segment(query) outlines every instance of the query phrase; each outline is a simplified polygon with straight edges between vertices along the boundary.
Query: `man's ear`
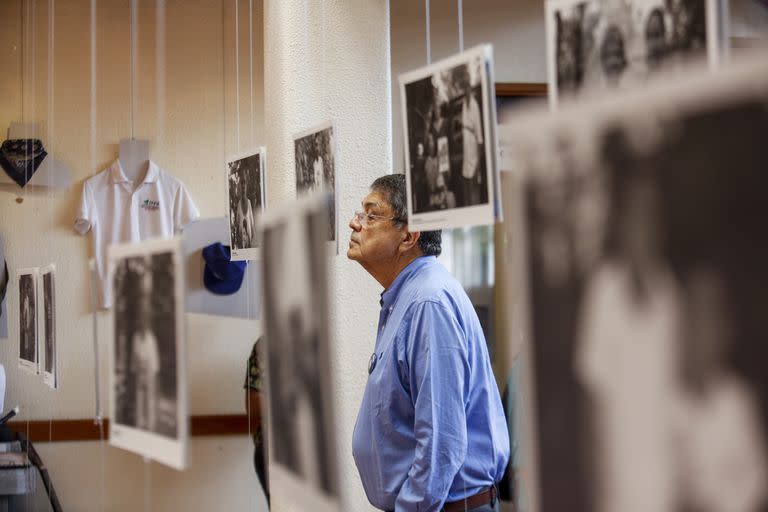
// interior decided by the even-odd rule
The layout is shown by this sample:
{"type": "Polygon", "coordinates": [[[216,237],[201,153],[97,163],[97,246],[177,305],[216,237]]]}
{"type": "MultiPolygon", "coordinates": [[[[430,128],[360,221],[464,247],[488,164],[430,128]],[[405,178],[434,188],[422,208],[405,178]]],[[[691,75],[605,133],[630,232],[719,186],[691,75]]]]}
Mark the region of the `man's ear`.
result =
{"type": "Polygon", "coordinates": [[[411,232],[405,231],[399,247],[400,252],[407,252],[414,248],[418,243],[420,236],[420,232],[411,232]]]}

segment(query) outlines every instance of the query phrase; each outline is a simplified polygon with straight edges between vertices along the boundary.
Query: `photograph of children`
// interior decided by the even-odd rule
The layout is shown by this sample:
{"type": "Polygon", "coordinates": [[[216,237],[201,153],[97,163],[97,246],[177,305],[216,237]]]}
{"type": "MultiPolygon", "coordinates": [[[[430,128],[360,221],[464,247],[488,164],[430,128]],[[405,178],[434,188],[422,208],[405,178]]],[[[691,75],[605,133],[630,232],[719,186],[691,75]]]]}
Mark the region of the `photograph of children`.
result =
{"type": "Polygon", "coordinates": [[[546,17],[550,106],[555,107],[559,101],[588,93],[596,94],[605,89],[625,89],[638,86],[660,71],[675,72],[688,61],[709,59],[711,65],[716,64],[721,50],[718,18],[720,11],[717,4],[723,0],[546,0],[546,17]]]}
{"type": "Polygon", "coordinates": [[[35,374],[39,373],[38,343],[37,328],[38,323],[37,316],[37,290],[38,268],[24,268],[17,271],[19,287],[19,367],[35,374]]]}
{"type": "Polygon", "coordinates": [[[297,193],[299,197],[313,193],[320,192],[330,195],[327,229],[327,241],[336,241],[337,220],[336,215],[337,208],[336,203],[335,151],[334,130],[332,123],[327,122],[295,135],[294,139],[297,193]]]}
{"type": "Polygon", "coordinates": [[[264,171],[265,149],[261,147],[258,151],[236,156],[227,164],[228,172],[228,191],[230,242],[232,260],[247,260],[256,259],[258,243],[256,232],[255,218],[263,209],[265,202],[265,180],[264,171]]]}
{"type": "Polygon", "coordinates": [[[409,225],[415,230],[436,229],[494,223],[494,192],[497,188],[498,176],[493,155],[496,145],[491,124],[495,118],[495,100],[489,93],[492,52],[490,46],[480,46],[421,69],[401,75],[399,79],[401,87],[408,196],[409,225]]]}
{"type": "Polygon", "coordinates": [[[183,287],[179,240],[162,241],[156,240],[133,245],[110,246],[110,262],[113,272],[114,298],[114,336],[110,358],[111,400],[110,444],[135,452],[176,468],[183,468],[186,464],[187,421],[186,398],[185,347],[183,328],[183,287]]]}
{"type": "Polygon", "coordinates": [[[566,108],[555,118],[518,117],[513,131],[524,184],[529,300],[536,400],[535,417],[540,511],[768,511],[768,375],[764,367],[768,349],[763,341],[768,252],[765,233],[768,204],[763,197],[767,186],[764,133],[768,133],[768,63],[756,61],[718,75],[694,74],[681,83],[661,84],[626,96],[621,102],[589,103],[566,108]]]}
{"type": "Polygon", "coordinates": [[[39,294],[43,301],[43,335],[44,337],[42,345],[44,351],[43,358],[44,363],[43,370],[44,382],[52,388],[58,388],[58,365],[56,339],[55,278],[55,265],[52,264],[40,269],[41,281],[41,290],[39,294]]]}
{"type": "Polygon", "coordinates": [[[269,408],[271,454],[270,483],[273,495],[281,488],[284,496],[291,496],[300,510],[338,510],[338,480],[332,383],[331,379],[327,269],[327,258],[325,232],[327,205],[320,197],[299,199],[299,203],[265,216],[262,232],[263,242],[264,339],[266,343],[266,384],[269,408]]]}

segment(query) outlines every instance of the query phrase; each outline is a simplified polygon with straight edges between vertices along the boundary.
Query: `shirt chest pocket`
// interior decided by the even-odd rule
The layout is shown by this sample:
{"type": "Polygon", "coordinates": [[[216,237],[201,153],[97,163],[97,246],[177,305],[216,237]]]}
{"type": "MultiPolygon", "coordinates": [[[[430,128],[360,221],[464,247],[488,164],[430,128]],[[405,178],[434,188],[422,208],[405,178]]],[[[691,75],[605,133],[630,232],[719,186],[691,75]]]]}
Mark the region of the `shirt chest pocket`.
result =
{"type": "Polygon", "coordinates": [[[399,427],[403,427],[412,417],[413,408],[407,383],[407,373],[403,371],[403,365],[394,354],[385,352],[377,355],[377,362],[370,375],[372,385],[372,407],[376,420],[377,426],[383,436],[391,434],[399,427]]]}

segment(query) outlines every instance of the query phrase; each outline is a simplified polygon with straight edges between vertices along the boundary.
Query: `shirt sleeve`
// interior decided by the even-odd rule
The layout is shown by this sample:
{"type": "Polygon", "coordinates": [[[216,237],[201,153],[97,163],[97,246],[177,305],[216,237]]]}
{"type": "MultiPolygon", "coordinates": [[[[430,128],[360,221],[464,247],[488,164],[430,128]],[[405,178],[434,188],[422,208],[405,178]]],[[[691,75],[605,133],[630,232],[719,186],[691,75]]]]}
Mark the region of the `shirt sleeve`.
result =
{"type": "Polygon", "coordinates": [[[93,226],[95,222],[95,207],[89,183],[86,181],[83,186],[80,202],[75,218],[74,227],[75,231],[82,235],[86,234],[93,226]]]}
{"type": "Polygon", "coordinates": [[[199,218],[200,214],[191,196],[185,186],[182,183],[177,191],[174,203],[174,229],[179,232],[191,222],[199,218]]]}
{"type": "Polygon", "coordinates": [[[465,403],[469,369],[467,347],[464,335],[453,312],[440,303],[428,301],[416,305],[407,339],[408,347],[409,377],[415,413],[414,428],[416,443],[413,462],[396,500],[396,512],[428,512],[441,510],[454,480],[465,459],[467,451],[467,435],[465,403]]]}

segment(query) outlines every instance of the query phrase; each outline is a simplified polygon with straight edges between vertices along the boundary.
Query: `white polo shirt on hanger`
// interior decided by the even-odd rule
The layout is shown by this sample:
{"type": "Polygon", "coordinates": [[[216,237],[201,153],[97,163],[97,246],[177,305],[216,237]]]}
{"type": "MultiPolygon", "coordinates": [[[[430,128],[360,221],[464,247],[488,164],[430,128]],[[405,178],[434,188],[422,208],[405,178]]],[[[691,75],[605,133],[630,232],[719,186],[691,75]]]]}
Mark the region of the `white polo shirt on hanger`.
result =
{"type": "Polygon", "coordinates": [[[200,215],[198,210],[182,182],[165,172],[151,160],[143,182],[134,190],[132,181],[127,178],[118,159],[108,168],[86,181],[83,186],[82,197],[73,228],[82,235],[91,230],[97,270],[100,282],[100,296],[102,307],[109,308],[112,303],[112,286],[108,279],[107,248],[110,244],[134,242],[155,238],[168,239],[200,215]]]}

